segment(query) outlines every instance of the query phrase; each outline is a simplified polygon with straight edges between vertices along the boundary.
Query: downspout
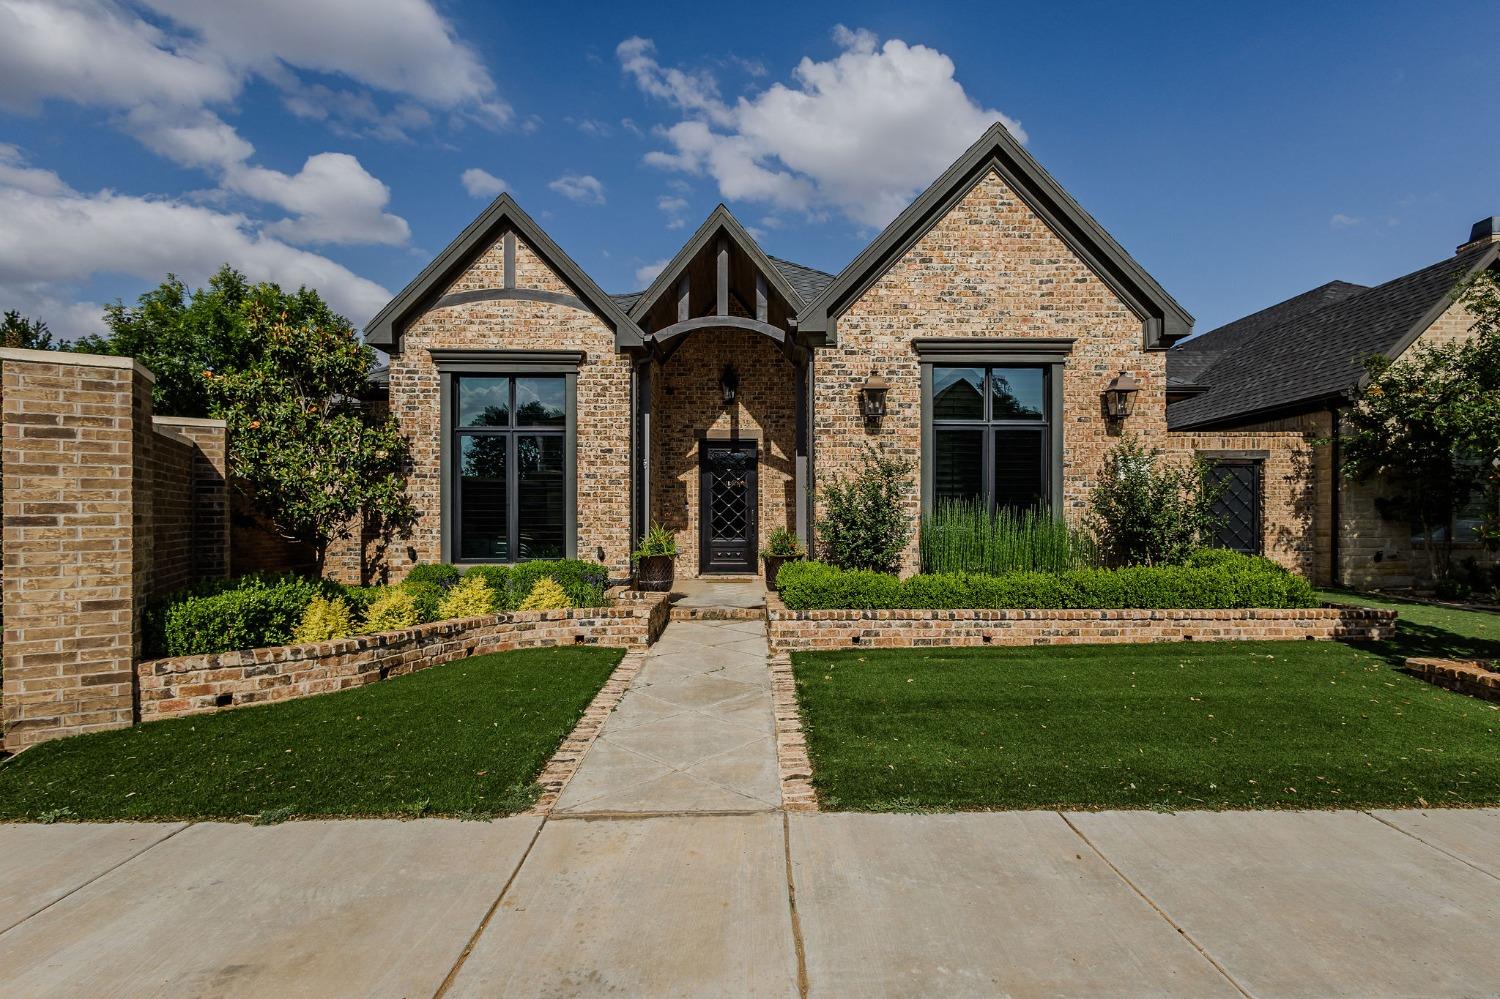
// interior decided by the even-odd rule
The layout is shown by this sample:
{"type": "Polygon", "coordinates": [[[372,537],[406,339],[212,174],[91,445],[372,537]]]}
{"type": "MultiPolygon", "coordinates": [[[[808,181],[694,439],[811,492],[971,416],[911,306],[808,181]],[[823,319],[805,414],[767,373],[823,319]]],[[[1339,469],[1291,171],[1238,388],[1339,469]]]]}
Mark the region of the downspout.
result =
{"type": "Polygon", "coordinates": [[[1341,410],[1336,406],[1330,407],[1332,441],[1331,445],[1332,475],[1331,509],[1332,527],[1331,531],[1330,572],[1331,583],[1335,587],[1342,586],[1340,555],[1342,526],[1341,521],[1341,482],[1342,478],[1341,425],[1341,410]]]}

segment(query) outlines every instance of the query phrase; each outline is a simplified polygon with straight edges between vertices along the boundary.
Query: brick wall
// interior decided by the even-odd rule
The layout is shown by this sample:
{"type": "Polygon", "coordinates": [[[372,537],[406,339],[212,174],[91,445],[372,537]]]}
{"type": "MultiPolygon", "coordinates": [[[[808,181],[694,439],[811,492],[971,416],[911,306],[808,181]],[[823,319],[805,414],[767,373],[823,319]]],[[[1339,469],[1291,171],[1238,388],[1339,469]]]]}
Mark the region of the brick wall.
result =
{"type": "MultiPolygon", "coordinates": [[[[586,356],[577,378],[577,552],[589,559],[601,547],[612,576],[628,574],[631,545],[630,432],[631,360],[615,351],[612,329],[592,312],[544,302],[500,300],[434,309],[414,321],[402,336],[401,352],[391,358],[390,406],[411,444],[414,462],[408,488],[421,516],[410,542],[397,542],[387,554],[391,579],[401,579],[413,563],[441,561],[441,448],[440,379],[428,351],[433,348],[530,350],[582,350],[586,356]]],[[[519,234],[516,240],[516,287],[572,294],[571,289],[542,261],[519,234]]],[[[443,294],[503,286],[503,250],[499,233],[495,241],[443,294]]],[[[346,577],[342,559],[334,566],[346,577]]]]}
{"type": "Polygon", "coordinates": [[[1273,610],[852,610],[790,611],[774,593],[768,596],[768,635],[772,653],[853,648],[884,648],[1014,646],[1066,644],[1135,644],[1165,642],[1244,640],[1382,640],[1394,635],[1396,612],[1346,607],[1273,610]]]}
{"type": "Polygon", "coordinates": [[[704,439],[752,438],[759,443],[758,488],[758,529],[761,543],[775,528],[795,528],[795,396],[798,371],[769,337],[751,331],[727,328],[695,331],[665,363],[653,368],[652,490],[651,517],[676,532],[679,552],[677,572],[688,577],[698,573],[700,564],[699,442],[704,439]],[[740,379],[736,403],[725,406],[719,381],[725,365],[733,363],[740,379]]]}
{"type": "MultiPolygon", "coordinates": [[[[188,565],[188,579],[223,578],[230,573],[230,488],[228,479],[226,423],[222,420],[180,417],[152,416],[152,422],[157,433],[153,439],[187,446],[190,459],[185,470],[175,475],[157,475],[154,480],[158,489],[173,483],[184,482],[189,505],[187,524],[176,526],[176,542],[162,541],[160,524],[156,546],[158,561],[165,545],[168,551],[180,551],[177,546],[186,546],[186,556],[179,559],[188,565]]],[[[164,514],[157,512],[155,516],[159,523],[164,514]]]]}
{"type": "Polygon", "coordinates": [[[144,661],[138,664],[141,720],[145,721],[297,698],[354,687],[470,656],[519,649],[585,644],[643,650],[664,627],[669,607],[665,594],[640,594],[602,608],[516,613],[427,624],[406,630],[321,643],[144,661]]]}
{"type": "MultiPolygon", "coordinates": [[[[1068,337],[1077,339],[1063,373],[1064,425],[1063,509],[1071,520],[1083,515],[1106,456],[1121,431],[1102,416],[1101,392],[1120,370],[1130,371],[1142,386],[1124,431],[1160,443],[1165,434],[1165,356],[1143,349],[1141,321],[993,171],[985,176],[838,318],[838,347],[817,352],[814,423],[817,476],[824,483],[830,475],[851,474],[858,466],[862,445],[869,440],[919,466],[921,442],[920,365],[910,342],[919,337],[1042,338],[1068,337]],[[868,430],[858,408],[859,385],[874,369],[891,381],[885,420],[877,430],[868,430]]],[[[903,571],[915,571],[918,562],[915,538],[903,559],[903,571]]],[[[914,489],[906,505],[913,522],[919,517],[920,495],[914,489]]]]}
{"type": "MultiPolygon", "coordinates": [[[[136,712],[133,662],[139,652],[141,616],[147,602],[162,587],[223,570],[224,527],[211,516],[222,490],[222,476],[207,476],[201,490],[195,476],[216,460],[206,455],[199,461],[187,437],[159,432],[151,417],[151,374],[130,359],[66,353],[0,349],[3,374],[4,583],[3,715],[5,748],[15,750],[51,738],[131,724],[136,712]],[[201,550],[209,555],[201,566],[190,557],[201,550]],[[207,531],[200,546],[197,526],[207,531]]],[[[222,468],[223,425],[202,420],[192,433],[208,440],[222,468]]]]}
{"type": "MultiPolygon", "coordinates": [[[[236,577],[256,572],[313,574],[316,566],[315,553],[306,544],[283,537],[270,522],[255,510],[252,499],[235,488],[229,497],[230,517],[231,573],[236,577]]],[[[346,582],[359,583],[358,574],[346,579],[341,575],[333,576],[346,582]]]]}

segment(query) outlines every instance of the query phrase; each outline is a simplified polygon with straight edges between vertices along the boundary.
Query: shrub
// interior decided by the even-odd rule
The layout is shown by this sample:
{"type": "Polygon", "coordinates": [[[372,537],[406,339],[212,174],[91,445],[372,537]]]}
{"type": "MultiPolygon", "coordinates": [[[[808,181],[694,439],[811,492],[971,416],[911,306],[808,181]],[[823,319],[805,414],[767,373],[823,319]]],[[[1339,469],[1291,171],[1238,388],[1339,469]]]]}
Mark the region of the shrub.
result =
{"type": "Polygon", "coordinates": [[[805,557],[806,551],[800,540],[787,528],[781,527],[772,531],[760,552],[761,558],[796,558],[805,557]]]}
{"type": "Polygon", "coordinates": [[[548,577],[561,586],[572,607],[595,607],[604,605],[608,576],[607,568],[599,563],[574,559],[523,562],[511,567],[508,576],[509,585],[503,608],[508,611],[518,609],[541,578],[548,577]]]}
{"type": "Polygon", "coordinates": [[[675,557],[677,553],[675,534],[659,523],[653,522],[649,527],[639,546],[632,554],[632,559],[639,561],[643,558],[668,556],[675,557]]]}
{"type": "Polygon", "coordinates": [[[440,619],[471,618],[495,613],[495,593],[482,575],[466,574],[460,583],[448,591],[441,604],[439,611],[440,619]]]}
{"type": "Polygon", "coordinates": [[[411,596],[418,616],[418,623],[427,623],[441,619],[441,603],[446,593],[445,588],[435,582],[415,581],[408,579],[399,584],[399,588],[411,596]]]}
{"type": "Polygon", "coordinates": [[[1022,571],[1057,572],[1099,564],[1097,545],[1089,532],[1069,526],[1066,521],[1039,510],[1015,511],[1003,508],[990,512],[978,501],[945,501],[921,520],[919,546],[922,572],[929,573],[969,572],[995,574],[1022,571]]]}
{"type": "Polygon", "coordinates": [[[347,603],[354,618],[362,619],[371,604],[383,594],[387,588],[383,586],[364,586],[340,585],[340,597],[347,603]]]}
{"type": "Polygon", "coordinates": [[[841,568],[889,572],[894,570],[911,535],[905,500],[912,486],[910,461],[888,457],[870,447],[863,452],[861,469],[852,479],[837,477],[821,492],[826,515],[818,522],[818,533],[827,561],[841,568]]]}
{"type": "Polygon", "coordinates": [[[145,618],[145,645],[148,656],[181,656],[289,644],[307,606],[315,596],[339,595],[337,585],[299,576],[252,574],[232,580],[209,580],[175,592],[149,608],[145,618]]]}
{"type": "Polygon", "coordinates": [[[840,609],[995,609],[1018,608],[1077,609],[1206,609],[1314,607],[1319,603],[1309,582],[1265,559],[1229,553],[1212,566],[1137,566],[1114,569],[1084,568],[1057,573],[1019,572],[1000,575],[945,573],[918,575],[903,581],[889,574],[843,570],[814,561],[785,565],[777,578],[783,601],[793,610],[840,609]]]}
{"type": "Polygon", "coordinates": [[[1219,491],[1207,482],[1208,466],[1199,461],[1186,465],[1163,465],[1160,450],[1149,450],[1132,438],[1118,444],[1106,458],[1104,473],[1090,500],[1092,510],[1088,525],[1097,537],[1106,563],[1112,566],[1180,564],[1202,543],[1216,523],[1212,508],[1219,491]]]}
{"type": "Polygon", "coordinates": [[[340,598],[316,596],[307,605],[294,635],[295,641],[299,643],[317,643],[345,637],[352,633],[353,626],[349,604],[340,598]]]}
{"type": "Polygon", "coordinates": [[[404,587],[390,587],[370,605],[361,630],[367,634],[411,628],[420,623],[417,603],[411,592],[404,587]]]}
{"type": "Polygon", "coordinates": [[[563,609],[573,606],[562,586],[549,576],[544,576],[536,581],[527,597],[522,601],[518,609],[522,611],[534,611],[563,609]]]}
{"type": "Polygon", "coordinates": [[[510,566],[502,564],[482,564],[473,566],[466,570],[463,577],[464,582],[471,578],[483,579],[497,599],[497,605],[503,602],[503,596],[507,591],[509,586],[510,566]]]}
{"type": "Polygon", "coordinates": [[[433,584],[442,588],[447,589],[457,585],[461,577],[460,569],[452,565],[439,563],[440,564],[419,564],[413,567],[405,578],[405,582],[420,584],[433,584]]]}

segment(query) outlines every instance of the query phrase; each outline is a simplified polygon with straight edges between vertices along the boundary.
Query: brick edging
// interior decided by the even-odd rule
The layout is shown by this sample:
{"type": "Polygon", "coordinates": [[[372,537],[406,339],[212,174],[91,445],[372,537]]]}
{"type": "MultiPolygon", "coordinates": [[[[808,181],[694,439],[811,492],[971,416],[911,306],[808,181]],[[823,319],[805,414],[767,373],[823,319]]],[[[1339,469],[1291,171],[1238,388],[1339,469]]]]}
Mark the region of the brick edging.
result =
{"type": "Polygon", "coordinates": [[[778,772],[783,810],[814,813],[819,810],[816,793],[810,782],[812,769],[806,745],[789,653],[782,652],[771,655],[770,663],[778,772]]]}
{"type": "Polygon", "coordinates": [[[1440,687],[1486,700],[1500,701],[1500,673],[1488,668],[1483,662],[1430,657],[1413,657],[1405,660],[1405,667],[1419,678],[1440,687]]]}
{"type": "Polygon", "coordinates": [[[542,788],[542,794],[525,814],[545,816],[549,814],[599,735],[606,720],[618,706],[625,692],[642,667],[645,657],[644,651],[628,651],[586,709],[577,724],[559,746],[535,780],[542,788]]]}

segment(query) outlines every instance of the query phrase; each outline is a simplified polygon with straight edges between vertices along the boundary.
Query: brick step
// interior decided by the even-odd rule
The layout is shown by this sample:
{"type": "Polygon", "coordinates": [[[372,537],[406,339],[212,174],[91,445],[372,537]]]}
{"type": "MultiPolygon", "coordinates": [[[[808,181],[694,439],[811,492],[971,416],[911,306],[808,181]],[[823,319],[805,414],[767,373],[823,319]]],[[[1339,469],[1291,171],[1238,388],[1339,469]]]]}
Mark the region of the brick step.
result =
{"type": "Polygon", "coordinates": [[[765,620],[767,615],[764,607],[754,608],[724,607],[674,607],[670,611],[670,619],[676,621],[751,620],[765,620]]]}

